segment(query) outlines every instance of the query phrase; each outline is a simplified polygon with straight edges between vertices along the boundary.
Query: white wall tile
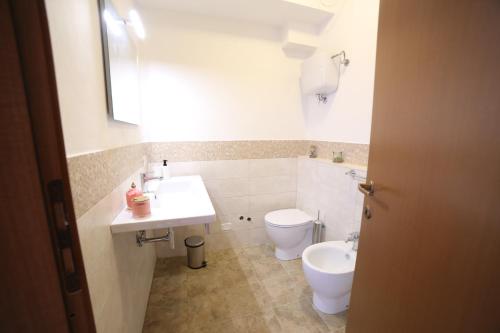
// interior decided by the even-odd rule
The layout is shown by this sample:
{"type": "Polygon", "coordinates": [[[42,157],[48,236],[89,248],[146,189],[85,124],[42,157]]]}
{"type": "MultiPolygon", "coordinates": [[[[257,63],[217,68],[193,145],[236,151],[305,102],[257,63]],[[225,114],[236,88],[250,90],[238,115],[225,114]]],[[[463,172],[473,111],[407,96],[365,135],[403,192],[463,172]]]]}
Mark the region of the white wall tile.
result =
{"type": "Polygon", "coordinates": [[[139,183],[139,170],[133,175],[100,201],[77,220],[78,229],[92,306],[98,332],[137,332],[141,330],[146,309],[155,262],[155,247],[137,247],[135,241],[135,233],[111,234],[110,225],[113,220],[125,206],[124,194],[132,181],[139,183]],[[122,301],[127,298],[127,302],[122,301]]]}
{"type": "Polygon", "coordinates": [[[251,221],[247,221],[247,217],[250,215],[245,215],[243,219],[241,220],[239,219],[240,215],[234,214],[236,215],[226,215],[221,217],[222,221],[222,223],[229,223],[231,227],[231,230],[246,230],[256,228],[255,223],[253,219],[251,221]]]}
{"type": "Polygon", "coordinates": [[[200,162],[200,174],[204,180],[215,179],[238,178],[247,178],[248,176],[249,163],[248,160],[220,160],[218,161],[206,161],[200,162]]]}
{"type": "Polygon", "coordinates": [[[265,228],[255,228],[247,230],[236,230],[234,233],[236,241],[243,246],[251,246],[270,243],[270,240],[267,235],[265,228]]]}
{"type": "Polygon", "coordinates": [[[226,197],[245,196],[249,194],[249,183],[248,178],[229,178],[225,179],[219,179],[215,180],[216,184],[215,191],[215,195],[219,197],[226,197]]]}
{"type": "Polygon", "coordinates": [[[170,162],[169,165],[171,176],[182,176],[195,175],[199,175],[201,171],[201,167],[200,162],[170,162]]]}
{"type": "Polygon", "coordinates": [[[245,216],[248,215],[249,209],[249,196],[242,196],[240,197],[231,197],[223,198],[219,199],[221,204],[222,214],[227,215],[241,215],[245,216]]]}
{"type": "Polygon", "coordinates": [[[249,177],[255,178],[258,177],[281,176],[282,175],[296,175],[297,158],[277,158],[275,159],[261,159],[249,160],[249,177]]]}
{"type": "Polygon", "coordinates": [[[206,250],[218,250],[236,247],[240,246],[237,243],[234,231],[229,231],[227,232],[223,232],[215,234],[210,234],[205,236],[206,244],[206,250]]]}
{"type": "Polygon", "coordinates": [[[276,193],[291,192],[296,191],[296,176],[284,175],[286,176],[275,176],[269,177],[249,178],[249,195],[267,194],[276,193]]]}
{"type": "Polygon", "coordinates": [[[318,183],[318,164],[315,160],[309,159],[305,159],[299,158],[297,162],[297,191],[304,191],[311,192],[315,191],[318,183]]]}
{"type": "MultiPolygon", "coordinates": [[[[333,163],[325,160],[317,159],[299,158],[294,159],[241,160],[231,161],[185,162],[172,165],[172,170],[177,174],[186,174],[198,172],[202,175],[217,214],[217,221],[212,225],[210,235],[205,235],[208,249],[215,249],[246,246],[250,244],[261,244],[269,241],[265,232],[264,215],[270,211],[296,207],[315,217],[320,210],[320,219],[325,222],[325,240],[344,240],[350,232],[360,229],[363,195],[356,190],[358,182],[346,174],[352,166],[333,163]],[[221,230],[221,223],[230,223],[230,231],[221,230]],[[247,222],[246,217],[251,217],[253,221],[247,222]],[[244,216],[244,221],[239,220],[239,216],[244,216]]],[[[203,235],[205,230],[201,227],[176,228],[176,251],[169,250],[168,243],[157,245],[157,256],[185,255],[185,250],[183,242],[184,238],[194,234],[203,235]]],[[[367,175],[365,170],[355,169],[360,176],[367,175]]]]}
{"type": "Polygon", "coordinates": [[[250,196],[250,211],[261,212],[267,212],[279,209],[294,208],[296,203],[296,192],[288,192],[290,193],[269,194],[265,194],[253,196],[250,196]]]}
{"type": "Polygon", "coordinates": [[[171,172],[173,176],[194,174],[199,173],[203,178],[206,187],[217,215],[217,220],[211,227],[210,235],[205,235],[203,228],[175,228],[175,238],[176,250],[171,250],[168,243],[159,243],[156,247],[156,253],[158,257],[178,255],[185,255],[184,238],[196,234],[204,236],[207,243],[207,248],[215,249],[219,248],[236,247],[266,243],[269,241],[265,232],[264,215],[269,211],[286,208],[294,208],[296,204],[297,176],[297,158],[280,158],[279,159],[245,160],[229,160],[171,163],[171,172]],[[221,230],[221,223],[230,223],[231,230],[227,231],[221,230]],[[239,220],[239,216],[244,216],[244,220],[239,220]],[[247,222],[248,217],[253,219],[247,222]]]}
{"type": "Polygon", "coordinates": [[[249,185],[248,178],[229,178],[225,179],[218,179],[204,180],[204,183],[211,198],[223,198],[239,196],[244,196],[248,195],[249,191],[249,185]]]}
{"type": "Polygon", "coordinates": [[[319,209],[318,200],[317,202],[318,193],[314,191],[309,192],[303,191],[301,192],[297,192],[296,208],[300,209],[311,215],[316,217],[319,209]]]}
{"type": "Polygon", "coordinates": [[[254,227],[259,228],[264,228],[265,226],[265,222],[264,218],[266,213],[267,215],[267,212],[252,212],[252,210],[249,214],[249,215],[252,219],[252,224],[253,222],[254,227]]]}
{"type": "MultiPolygon", "coordinates": [[[[317,159],[299,158],[297,162],[297,199],[296,203],[297,207],[316,217],[317,209],[321,212],[320,219],[325,223],[325,240],[341,240],[346,238],[348,234],[354,231],[359,231],[361,222],[361,216],[363,201],[363,196],[357,190],[357,185],[359,181],[354,180],[347,172],[351,170],[352,166],[341,164],[335,164],[325,160],[317,159]]],[[[357,175],[366,176],[366,170],[356,169],[357,175]]]]}

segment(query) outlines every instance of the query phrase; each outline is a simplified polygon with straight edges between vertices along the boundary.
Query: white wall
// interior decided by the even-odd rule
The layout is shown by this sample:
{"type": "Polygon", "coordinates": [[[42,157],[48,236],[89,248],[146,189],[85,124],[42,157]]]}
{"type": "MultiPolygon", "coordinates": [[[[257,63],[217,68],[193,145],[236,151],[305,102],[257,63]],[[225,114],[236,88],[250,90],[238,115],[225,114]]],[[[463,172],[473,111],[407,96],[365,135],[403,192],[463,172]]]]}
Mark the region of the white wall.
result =
{"type": "Polygon", "coordinates": [[[92,306],[97,332],[101,333],[136,333],[141,332],[146,311],[156,259],[154,246],[137,247],[134,233],[111,234],[110,225],[114,218],[125,208],[124,195],[133,180],[137,184],[140,180],[139,172],[143,170],[138,170],[109,194],[78,219],[78,229],[92,306]]]}
{"type": "Polygon", "coordinates": [[[318,104],[314,98],[310,97],[303,98],[306,126],[306,138],[312,140],[359,143],[367,144],[370,140],[371,119],[375,65],[379,0],[344,0],[343,5],[321,36],[320,48],[332,54],[332,55],[344,49],[351,62],[348,67],[342,69],[339,86],[337,92],[330,96],[327,104],[318,104]]]}
{"type": "MultiPolygon", "coordinates": [[[[141,11],[147,32],[147,39],[139,46],[142,60],[142,84],[143,128],[111,120],[107,115],[97,2],[92,0],[46,0],[66,148],[68,156],[87,152],[111,148],[144,141],[301,139],[369,143],[378,16],[378,0],[346,0],[333,20],[321,35],[321,48],[331,53],[344,49],[352,63],[343,73],[338,91],[325,106],[310,98],[302,99],[299,87],[300,61],[284,57],[280,45],[280,33],[271,29],[240,22],[175,13],[141,11]]],[[[123,15],[130,1],[123,0],[115,3],[123,15]]]]}
{"type": "MultiPolygon", "coordinates": [[[[66,151],[68,156],[141,142],[141,133],[139,127],[116,122],[108,118],[107,113],[97,0],[46,0],[46,4],[51,38],[66,151]]],[[[78,229],[94,317],[98,332],[141,332],[156,258],[154,248],[138,248],[135,243],[135,234],[111,235],[109,225],[125,205],[123,196],[132,181],[138,182],[139,178],[138,170],[77,220],[78,229]]],[[[98,180],[95,186],[101,186],[98,180]]]]}
{"type": "Polygon", "coordinates": [[[66,151],[68,156],[141,142],[141,133],[139,127],[111,120],[107,114],[106,98],[97,0],[46,0],[46,4],[54,59],[57,85],[66,151]]]}
{"type": "Polygon", "coordinates": [[[233,21],[163,11],[159,14],[142,10],[148,37],[142,45],[140,56],[143,65],[142,90],[144,137],[146,141],[248,140],[271,139],[303,139],[305,134],[299,87],[299,60],[286,58],[282,52],[279,41],[279,32],[268,28],[233,21]]]}

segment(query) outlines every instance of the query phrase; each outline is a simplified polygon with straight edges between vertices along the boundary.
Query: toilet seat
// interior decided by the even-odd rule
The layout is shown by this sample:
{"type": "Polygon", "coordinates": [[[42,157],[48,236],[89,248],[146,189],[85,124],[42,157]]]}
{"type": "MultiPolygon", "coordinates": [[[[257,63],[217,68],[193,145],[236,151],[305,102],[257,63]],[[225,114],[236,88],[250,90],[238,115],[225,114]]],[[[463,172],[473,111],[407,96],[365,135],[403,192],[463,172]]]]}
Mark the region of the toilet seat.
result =
{"type": "Polygon", "coordinates": [[[309,215],[302,211],[298,209],[283,209],[270,212],[265,215],[265,221],[269,226],[283,228],[297,227],[305,225],[311,223],[313,219],[309,215]]]}

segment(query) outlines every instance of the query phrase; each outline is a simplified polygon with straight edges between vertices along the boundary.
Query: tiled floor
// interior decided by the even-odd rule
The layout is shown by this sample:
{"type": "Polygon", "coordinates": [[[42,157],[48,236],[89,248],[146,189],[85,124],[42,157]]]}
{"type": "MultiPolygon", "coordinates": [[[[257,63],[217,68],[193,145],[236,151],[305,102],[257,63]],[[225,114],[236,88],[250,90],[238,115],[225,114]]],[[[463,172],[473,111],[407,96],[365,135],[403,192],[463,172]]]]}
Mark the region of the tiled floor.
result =
{"type": "Polygon", "coordinates": [[[253,332],[257,333],[274,332],[332,332],[337,333],[344,332],[346,314],[326,315],[314,310],[312,303],[312,293],[303,275],[300,259],[283,262],[276,259],[270,246],[260,246],[237,249],[229,249],[207,253],[208,267],[194,271],[185,266],[185,257],[158,259],[156,267],[143,330],[144,333],[161,332],[253,332]]]}

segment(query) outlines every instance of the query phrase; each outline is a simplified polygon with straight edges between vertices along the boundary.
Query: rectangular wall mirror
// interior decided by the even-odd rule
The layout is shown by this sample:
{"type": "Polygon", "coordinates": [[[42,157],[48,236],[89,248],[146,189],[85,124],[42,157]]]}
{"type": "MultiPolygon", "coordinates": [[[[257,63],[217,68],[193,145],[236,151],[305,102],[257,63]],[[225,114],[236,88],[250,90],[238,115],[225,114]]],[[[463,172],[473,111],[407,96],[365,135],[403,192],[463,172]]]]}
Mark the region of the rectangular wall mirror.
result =
{"type": "Polygon", "coordinates": [[[136,45],[137,39],[132,32],[127,20],[121,17],[113,5],[112,0],[98,0],[100,16],[101,34],[103,53],[104,70],[108,112],[114,120],[134,124],[139,124],[141,119],[140,106],[139,75],[139,68],[137,48],[136,45]]]}

